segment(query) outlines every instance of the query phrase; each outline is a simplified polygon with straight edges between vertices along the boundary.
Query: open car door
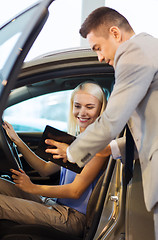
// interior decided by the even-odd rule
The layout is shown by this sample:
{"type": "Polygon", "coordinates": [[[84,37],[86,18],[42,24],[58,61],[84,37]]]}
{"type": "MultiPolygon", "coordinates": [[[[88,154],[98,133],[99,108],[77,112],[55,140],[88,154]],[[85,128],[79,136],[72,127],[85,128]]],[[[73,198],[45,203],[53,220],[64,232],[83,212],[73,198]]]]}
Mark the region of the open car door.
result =
{"type": "Polygon", "coordinates": [[[55,0],[41,0],[24,11],[12,19],[7,23],[0,28],[0,89],[0,144],[9,162],[1,161],[1,170],[5,171],[11,167],[16,169],[19,167],[15,160],[12,156],[13,152],[10,145],[6,139],[6,137],[2,127],[2,115],[4,110],[6,106],[7,100],[11,90],[14,86],[24,60],[28,52],[45,23],[47,19],[49,14],[48,9],[49,5],[55,0]]]}

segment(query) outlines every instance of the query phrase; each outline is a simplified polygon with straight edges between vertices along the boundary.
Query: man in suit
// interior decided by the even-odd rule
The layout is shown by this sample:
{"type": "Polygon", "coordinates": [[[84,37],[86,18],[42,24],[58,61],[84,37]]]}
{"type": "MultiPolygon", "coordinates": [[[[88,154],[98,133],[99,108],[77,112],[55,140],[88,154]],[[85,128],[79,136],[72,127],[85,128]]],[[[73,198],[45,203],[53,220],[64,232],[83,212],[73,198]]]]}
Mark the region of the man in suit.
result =
{"type": "MultiPolygon", "coordinates": [[[[158,111],[156,106],[158,102],[158,40],[155,38],[145,33],[135,34],[132,28],[124,16],[110,8],[102,7],[95,10],[90,14],[82,25],[80,31],[82,37],[87,38],[90,45],[91,49],[97,53],[99,62],[104,61],[114,67],[115,71],[115,84],[107,105],[106,109],[103,114],[80,135],[67,149],[68,160],[72,162],[76,162],[80,167],[84,166],[95,154],[106,147],[121,131],[127,123],[134,140],[138,153],[140,161],[142,173],[144,196],[147,209],[149,212],[153,207],[154,211],[155,235],[158,240],[158,177],[157,173],[158,165],[158,111]]],[[[117,141],[123,159],[125,146],[120,139],[117,141]]],[[[66,156],[61,151],[59,156],[66,156]]]]}

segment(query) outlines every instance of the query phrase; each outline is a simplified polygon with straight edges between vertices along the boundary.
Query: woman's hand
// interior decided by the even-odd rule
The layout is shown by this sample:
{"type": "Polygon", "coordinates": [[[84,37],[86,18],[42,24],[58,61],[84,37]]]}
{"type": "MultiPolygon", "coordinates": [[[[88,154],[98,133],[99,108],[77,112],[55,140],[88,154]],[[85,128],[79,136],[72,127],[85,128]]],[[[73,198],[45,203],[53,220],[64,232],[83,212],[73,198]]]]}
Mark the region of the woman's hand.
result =
{"type": "Polygon", "coordinates": [[[5,129],[7,134],[12,141],[13,141],[16,145],[19,140],[19,137],[15,131],[14,130],[11,124],[10,124],[6,121],[4,121],[2,125],[4,129],[5,129]]]}
{"type": "Polygon", "coordinates": [[[19,169],[19,171],[13,169],[9,170],[13,173],[12,176],[13,180],[17,187],[24,191],[29,193],[33,193],[34,184],[31,181],[28,175],[26,175],[26,173],[21,169],[19,169]]]}
{"type": "Polygon", "coordinates": [[[50,146],[55,146],[56,148],[57,149],[52,148],[54,149],[47,148],[45,151],[46,153],[50,153],[53,154],[53,158],[56,159],[58,159],[63,158],[63,162],[66,163],[67,161],[67,156],[66,152],[69,145],[65,143],[58,142],[51,139],[46,139],[45,142],[47,144],[50,146]]]}

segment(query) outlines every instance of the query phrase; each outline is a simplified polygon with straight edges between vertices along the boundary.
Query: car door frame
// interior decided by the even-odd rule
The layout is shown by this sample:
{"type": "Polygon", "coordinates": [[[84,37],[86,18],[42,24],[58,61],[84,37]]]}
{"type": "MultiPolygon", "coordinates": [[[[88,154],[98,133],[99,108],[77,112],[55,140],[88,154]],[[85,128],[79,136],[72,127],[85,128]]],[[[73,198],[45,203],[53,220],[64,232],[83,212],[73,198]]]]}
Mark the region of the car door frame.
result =
{"type": "Polygon", "coordinates": [[[4,80],[6,84],[5,85],[0,96],[0,117],[1,117],[5,108],[9,94],[11,90],[14,86],[17,79],[17,77],[20,72],[22,65],[27,54],[34,42],[44,25],[48,17],[49,13],[48,8],[50,5],[54,0],[44,0],[38,2],[26,10],[15,17],[7,23],[0,28],[0,31],[10,23],[15,20],[24,13],[28,11],[33,8],[37,7],[35,13],[35,14],[33,19],[29,19],[28,23],[26,25],[24,33],[23,31],[22,33],[14,47],[10,53],[7,63],[5,63],[4,68],[4,72],[6,68],[8,70],[7,71],[3,77],[2,82],[4,80]],[[8,64],[10,64],[9,68],[8,64]]]}

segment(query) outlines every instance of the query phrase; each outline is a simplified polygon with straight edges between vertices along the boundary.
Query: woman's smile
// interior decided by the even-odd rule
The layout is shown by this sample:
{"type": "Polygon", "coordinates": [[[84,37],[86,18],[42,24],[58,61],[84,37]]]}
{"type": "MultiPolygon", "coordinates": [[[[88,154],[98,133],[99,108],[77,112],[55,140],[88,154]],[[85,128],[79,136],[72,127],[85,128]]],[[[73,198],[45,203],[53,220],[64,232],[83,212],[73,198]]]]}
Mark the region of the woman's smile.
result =
{"type": "Polygon", "coordinates": [[[90,120],[90,118],[88,118],[76,117],[78,118],[80,122],[86,122],[90,120]]]}

